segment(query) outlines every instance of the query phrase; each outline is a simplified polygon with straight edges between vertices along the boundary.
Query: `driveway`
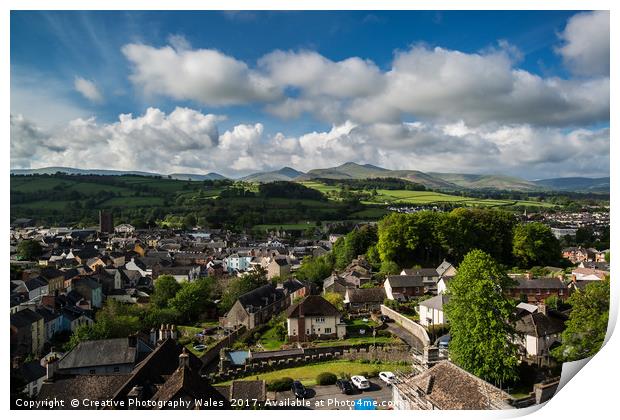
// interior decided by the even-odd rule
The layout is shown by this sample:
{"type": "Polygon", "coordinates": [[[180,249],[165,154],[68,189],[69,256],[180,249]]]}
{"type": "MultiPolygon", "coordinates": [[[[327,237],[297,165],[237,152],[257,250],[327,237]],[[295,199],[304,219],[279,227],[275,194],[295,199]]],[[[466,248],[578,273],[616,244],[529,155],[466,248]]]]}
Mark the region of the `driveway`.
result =
{"type": "Polygon", "coordinates": [[[413,335],[413,334],[394,322],[390,322],[386,324],[387,326],[387,331],[391,332],[406,342],[409,346],[418,351],[422,352],[424,348],[423,342],[413,335]]]}
{"type": "Polygon", "coordinates": [[[322,386],[316,386],[311,388],[307,388],[308,392],[302,407],[292,405],[303,401],[297,400],[293,394],[289,391],[276,393],[276,401],[291,406],[291,408],[299,408],[323,410],[348,410],[352,409],[356,400],[362,399],[371,399],[376,402],[377,409],[387,409],[391,403],[392,399],[392,389],[381,382],[377,377],[371,381],[371,388],[363,391],[356,390],[354,394],[350,395],[342,394],[336,385],[322,386]]]}

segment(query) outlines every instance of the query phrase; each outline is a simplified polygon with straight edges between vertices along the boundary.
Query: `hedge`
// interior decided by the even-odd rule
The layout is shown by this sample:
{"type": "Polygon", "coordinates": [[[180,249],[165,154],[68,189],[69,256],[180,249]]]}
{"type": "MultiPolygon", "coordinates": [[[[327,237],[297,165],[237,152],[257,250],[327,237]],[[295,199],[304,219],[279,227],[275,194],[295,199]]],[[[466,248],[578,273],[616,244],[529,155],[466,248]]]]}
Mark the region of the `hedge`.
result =
{"type": "Polygon", "coordinates": [[[331,385],[335,384],[337,380],[337,376],[334,374],[330,372],[324,372],[317,375],[316,380],[317,384],[320,385],[331,385]]]}
{"type": "Polygon", "coordinates": [[[284,377],[283,378],[277,379],[272,381],[267,384],[267,391],[281,392],[290,390],[294,381],[291,377],[284,377]]]}

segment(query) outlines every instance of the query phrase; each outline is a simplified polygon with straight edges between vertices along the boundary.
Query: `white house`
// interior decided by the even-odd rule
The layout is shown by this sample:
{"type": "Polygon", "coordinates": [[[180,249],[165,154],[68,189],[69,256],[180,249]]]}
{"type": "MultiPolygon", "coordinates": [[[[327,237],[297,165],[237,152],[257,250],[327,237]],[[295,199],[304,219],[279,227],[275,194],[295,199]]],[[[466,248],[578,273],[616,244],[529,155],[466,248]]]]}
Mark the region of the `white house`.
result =
{"type": "Polygon", "coordinates": [[[135,227],[129,224],[118,224],[114,229],[116,234],[124,234],[128,233],[130,234],[134,232],[135,231],[135,227]]]}
{"type": "Polygon", "coordinates": [[[343,338],[346,334],[346,326],[342,319],[342,314],[329,302],[322,297],[317,295],[310,295],[303,300],[292,306],[287,311],[287,328],[289,340],[292,342],[297,341],[301,342],[310,341],[316,339],[326,339],[343,338]]]}
{"type": "Polygon", "coordinates": [[[440,294],[419,303],[418,312],[420,316],[420,324],[426,327],[433,326],[431,325],[446,324],[446,319],[444,313],[444,305],[449,301],[449,297],[444,294],[440,294]]]}
{"type": "Polygon", "coordinates": [[[561,340],[560,334],[565,328],[564,320],[557,317],[538,312],[528,313],[517,320],[515,328],[519,336],[517,341],[526,357],[539,357],[547,355],[550,347],[561,340]]]}

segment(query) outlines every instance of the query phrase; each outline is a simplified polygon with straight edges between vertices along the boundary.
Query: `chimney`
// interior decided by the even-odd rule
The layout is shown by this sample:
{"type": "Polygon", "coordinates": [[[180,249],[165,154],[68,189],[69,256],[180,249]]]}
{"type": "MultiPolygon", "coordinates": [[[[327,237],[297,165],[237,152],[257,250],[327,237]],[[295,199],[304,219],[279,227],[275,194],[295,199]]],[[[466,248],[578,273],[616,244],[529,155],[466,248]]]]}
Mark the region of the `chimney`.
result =
{"type": "Polygon", "coordinates": [[[533,277],[531,272],[527,272],[525,275],[527,280],[532,280],[533,277]]]}
{"type": "Polygon", "coordinates": [[[189,370],[189,356],[187,352],[187,350],[184,346],[182,353],[179,356],[179,369],[188,368],[189,370]]]}
{"type": "MultiPolygon", "coordinates": [[[[143,399],[143,387],[141,386],[135,385],[130,391],[127,395],[128,399],[130,400],[134,400],[139,401],[143,399]]],[[[137,407],[137,404],[132,404],[129,406],[133,407],[137,407]]]]}
{"type": "Polygon", "coordinates": [[[47,362],[46,369],[46,380],[48,381],[52,381],[55,375],[58,365],[59,361],[55,355],[52,355],[47,362]]]}
{"type": "Polygon", "coordinates": [[[174,324],[172,326],[171,324],[170,334],[170,338],[174,339],[175,341],[177,338],[177,330],[174,324]]]}
{"type": "Polygon", "coordinates": [[[150,344],[153,346],[155,346],[157,342],[157,332],[154,327],[150,331],[149,338],[150,344]]]}
{"type": "Polygon", "coordinates": [[[560,281],[564,281],[564,275],[561,271],[560,273],[558,273],[557,277],[560,281]]]}
{"type": "Polygon", "coordinates": [[[538,312],[544,315],[547,315],[547,307],[545,303],[539,303],[538,306],[538,312]]]}

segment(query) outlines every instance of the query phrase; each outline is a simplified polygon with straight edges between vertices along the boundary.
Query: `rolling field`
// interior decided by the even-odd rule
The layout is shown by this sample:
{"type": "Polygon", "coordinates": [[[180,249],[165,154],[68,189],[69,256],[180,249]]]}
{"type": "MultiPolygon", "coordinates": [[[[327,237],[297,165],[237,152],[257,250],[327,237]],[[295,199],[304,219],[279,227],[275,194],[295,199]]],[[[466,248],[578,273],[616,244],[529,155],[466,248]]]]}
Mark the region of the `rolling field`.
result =
{"type": "MultiPolygon", "coordinates": [[[[418,205],[430,205],[443,203],[460,204],[467,206],[477,206],[496,207],[503,206],[522,205],[542,207],[554,207],[553,204],[535,201],[511,200],[485,199],[470,197],[466,197],[431,191],[390,190],[382,189],[378,189],[375,196],[368,200],[361,201],[364,204],[370,205],[374,204],[389,205],[405,204],[418,205]]],[[[341,189],[336,186],[330,186],[314,181],[300,182],[307,187],[315,189],[324,193],[337,192],[341,189]]],[[[357,217],[380,217],[379,208],[363,210],[356,214],[357,217]]],[[[370,191],[362,191],[368,193],[370,191]]]]}

